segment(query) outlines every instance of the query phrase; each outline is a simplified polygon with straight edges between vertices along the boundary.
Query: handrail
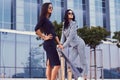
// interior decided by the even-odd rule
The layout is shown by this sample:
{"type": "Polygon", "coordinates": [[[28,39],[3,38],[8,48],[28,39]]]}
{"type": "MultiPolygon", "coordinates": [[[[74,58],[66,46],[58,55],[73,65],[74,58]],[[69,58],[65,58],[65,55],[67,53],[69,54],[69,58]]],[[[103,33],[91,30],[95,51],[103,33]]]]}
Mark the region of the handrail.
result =
{"type": "Polygon", "coordinates": [[[0,29],[0,32],[5,32],[18,34],[31,35],[36,35],[35,32],[31,31],[20,31],[16,30],[4,29],[0,29]]]}

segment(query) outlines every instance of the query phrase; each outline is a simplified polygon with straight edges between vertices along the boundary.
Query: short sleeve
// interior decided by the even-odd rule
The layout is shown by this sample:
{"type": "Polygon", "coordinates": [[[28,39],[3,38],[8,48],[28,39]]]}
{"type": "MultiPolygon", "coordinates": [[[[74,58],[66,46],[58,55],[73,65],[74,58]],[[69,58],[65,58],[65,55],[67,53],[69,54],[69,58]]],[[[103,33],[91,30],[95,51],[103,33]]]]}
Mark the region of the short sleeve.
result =
{"type": "Polygon", "coordinates": [[[42,28],[45,22],[45,19],[43,19],[39,21],[35,27],[35,31],[36,31],[41,28],[42,28]]]}

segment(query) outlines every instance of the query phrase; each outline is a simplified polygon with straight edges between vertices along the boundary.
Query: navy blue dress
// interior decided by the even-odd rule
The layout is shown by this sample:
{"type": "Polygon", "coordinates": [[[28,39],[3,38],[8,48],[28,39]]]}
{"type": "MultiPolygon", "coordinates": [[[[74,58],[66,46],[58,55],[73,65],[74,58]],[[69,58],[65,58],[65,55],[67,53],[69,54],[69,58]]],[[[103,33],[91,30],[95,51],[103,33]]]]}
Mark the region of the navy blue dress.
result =
{"type": "Polygon", "coordinates": [[[56,46],[55,39],[56,35],[54,27],[52,23],[50,23],[52,22],[48,20],[50,19],[45,18],[41,20],[40,20],[36,26],[35,29],[35,31],[39,29],[42,30],[43,33],[49,35],[47,34],[52,34],[53,38],[49,40],[44,41],[43,46],[44,50],[45,49],[47,56],[47,61],[49,59],[50,64],[51,66],[60,65],[60,62],[57,50],[56,51],[56,46]]]}

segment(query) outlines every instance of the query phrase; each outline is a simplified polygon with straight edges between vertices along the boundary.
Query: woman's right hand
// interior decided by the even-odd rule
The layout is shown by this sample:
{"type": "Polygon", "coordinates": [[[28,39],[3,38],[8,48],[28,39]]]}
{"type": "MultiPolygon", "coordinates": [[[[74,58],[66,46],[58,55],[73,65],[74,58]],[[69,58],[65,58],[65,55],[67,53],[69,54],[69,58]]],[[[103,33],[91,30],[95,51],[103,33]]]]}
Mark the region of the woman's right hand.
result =
{"type": "Polygon", "coordinates": [[[59,44],[58,47],[59,48],[63,50],[64,48],[62,44],[59,44]]]}
{"type": "Polygon", "coordinates": [[[43,37],[44,40],[48,40],[53,38],[52,34],[47,34],[49,35],[44,35],[44,39],[43,37]]]}

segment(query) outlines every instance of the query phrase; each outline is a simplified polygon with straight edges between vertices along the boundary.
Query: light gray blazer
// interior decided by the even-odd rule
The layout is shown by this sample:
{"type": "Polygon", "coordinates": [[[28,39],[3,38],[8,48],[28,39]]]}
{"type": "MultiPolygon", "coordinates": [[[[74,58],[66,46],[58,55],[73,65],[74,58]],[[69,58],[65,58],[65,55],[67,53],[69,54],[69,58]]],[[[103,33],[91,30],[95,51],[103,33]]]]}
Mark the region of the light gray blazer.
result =
{"type": "Polygon", "coordinates": [[[70,21],[70,26],[66,29],[64,30],[63,28],[62,30],[61,43],[63,44],[64,50],[65,55],[69,57],[69,60],[76,66],[74,67],[79,67],[83,69],[83,74],[86,75],[87,75],[88,71],[88,67],[86,58],[85,49],[85,44],[84,40],[77,35],[77,31],[78,27],[77,23],[74,21],[70,21]]]}

